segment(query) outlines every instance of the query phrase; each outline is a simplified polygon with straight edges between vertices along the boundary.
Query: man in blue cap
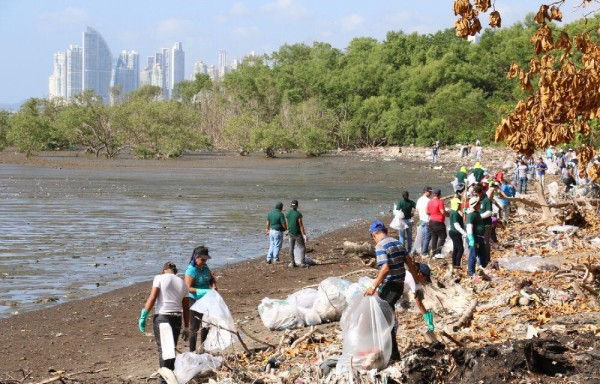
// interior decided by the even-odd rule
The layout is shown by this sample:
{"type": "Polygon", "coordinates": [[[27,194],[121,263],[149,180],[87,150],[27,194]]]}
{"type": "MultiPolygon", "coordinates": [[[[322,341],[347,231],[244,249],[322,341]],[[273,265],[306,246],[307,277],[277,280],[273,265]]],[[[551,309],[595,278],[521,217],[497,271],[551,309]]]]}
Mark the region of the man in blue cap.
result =
{"type": "MultiPolygon", "coordinates": [[[[369,296],[377,292],[381,298],[389,304],[394,312],[395,310],[395,305],[402,296],[404,288],[404,283],[407,267],[417,283],[425,283],[425,277],[417,268],[409,253],[398,240],[388,236],[388,230],[382,221],[376,220],[370,225],[370,233],[372,238],[376,243],[375,251],[377,264],[380,268],[379,272],[371,287],[366,290],[365,296],[369,296]]],[[[390,360],[399,360],[400,356],[396,339],[397,327],[397,321],[394,316],[394,325],[391,336],[392,340],[392,352],[390,360]]]]}

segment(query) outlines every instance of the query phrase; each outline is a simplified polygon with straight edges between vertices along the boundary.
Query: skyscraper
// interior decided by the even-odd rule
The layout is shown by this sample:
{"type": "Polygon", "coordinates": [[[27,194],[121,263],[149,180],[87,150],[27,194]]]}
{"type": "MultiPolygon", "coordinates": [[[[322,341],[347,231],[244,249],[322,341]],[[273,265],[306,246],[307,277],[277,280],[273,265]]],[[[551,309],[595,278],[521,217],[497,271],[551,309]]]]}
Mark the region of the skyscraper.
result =
{"type": "MultiPolygon", "coordinates": [[[[120,95],[121,95],[120,99],[122,99],[124,95],[138,88],[140,76],[139,69],[139,54],[134,51],[129,52],[125,51],[122,51],[114,64],[111,82],[111,87],[120,87],[121,89],[120,95]]],[[[111,103],[115,101],[112,99],[111,103]]]]}
{"type": "Polygon", "coordinates": [[[49,99],[58,98],[67,98],[67,52],[58,52],[54,54],[53,67],[53,73],[49,79],[49,99]]]}
{"type": "Polygon", "coordinates": [[[101,97],[104,103],[108,103],[110,95],[110,86],[112,70],[112,56],[109,47],[101,35],[92,28],[88,27],[83,34],[83,73],[82,82],[83,84],[82,91],[93,90],[95,95],[101,97]]]}
{"type": "Polygon", "coordinates": [[[171,90],[170,94],[172,94],[172,91],[175,85],[185,79],[185,54],[183,50],[181,42],[176,42],[172,48],[171,57],[170,90],[171,90]]]}
{"type": "Polygon", "coordinates": [[[80,46],[76,45],[71,45],[67,51],[67,90],[66,94],[67,100],[81,93],[82,91],[83,64],[82,57],[82,50],[80,46]]]}
{"type": "Polygon", "coordinates": [[[195,79],[197,74],[207,74],[207,65],[201,60],[195,62],[194,67],[192,71],[192,73],[189,80],[194,81],[195,79]]]}

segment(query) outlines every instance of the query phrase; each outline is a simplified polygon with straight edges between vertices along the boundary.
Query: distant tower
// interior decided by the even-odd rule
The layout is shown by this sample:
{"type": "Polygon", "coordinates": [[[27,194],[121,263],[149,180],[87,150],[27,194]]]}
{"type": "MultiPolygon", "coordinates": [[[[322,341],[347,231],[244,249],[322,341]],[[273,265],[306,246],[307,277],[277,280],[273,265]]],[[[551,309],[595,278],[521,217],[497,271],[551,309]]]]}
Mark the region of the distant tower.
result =
{"type": "Polygon", "coordinates": [[[110,87],[112,71],[112,56],[109,48],[106,42],[100,34],[89,26],[83,34],[83,91],[93,90],[95,95],[101,97],[104,103],[108,103],[110,95],[110,87]]]}
{"type": "Polygon", "coordinates": [[[66,96],[68,100],[82,92],[83,69],[82,48],[77,45],[71,45],[67,51],[67,89],[66,96]]]}
{"type": "Polygon", "coordinates": [[[218,77],[222,78],[225,74],[229,72],[227,53],[225,50],[219,50],[219,63],[217,69],[218,77]]]}
{"type": "Polygon", "coordinates": [[[173,47],[171,53],[171,76],[170,85],[171,95],[174,86],[181,81],[185,80],[185,53],[182,48],[182,42],[176,42],[173,47]]]}
{"type": "Polygon", "coordinates": [[[54,54],[53,73],[50,77],[49,82],[49,99],[58,98],[67,98],[67,52],[58,52],[54,54]]]}
{"type": "Polygon", "coordinates": [[[202,60],[200,60],[195,62],[194,67],[192,71],[192,73],[190,77],[190,80],[194,81],[196,77],[197,74],[207,74],[207,67],[202,60]]]}
{"type": "MultiPolygon", "coordinates": [[[[128,52],[123,50],[115,62],[111,82],[111,87],[121,86],[121,101],[123,96],[139,87],[139,54],[134,51],[128,52]]],[[[111,103],[115,102],[111,99],[111,103]]]]}

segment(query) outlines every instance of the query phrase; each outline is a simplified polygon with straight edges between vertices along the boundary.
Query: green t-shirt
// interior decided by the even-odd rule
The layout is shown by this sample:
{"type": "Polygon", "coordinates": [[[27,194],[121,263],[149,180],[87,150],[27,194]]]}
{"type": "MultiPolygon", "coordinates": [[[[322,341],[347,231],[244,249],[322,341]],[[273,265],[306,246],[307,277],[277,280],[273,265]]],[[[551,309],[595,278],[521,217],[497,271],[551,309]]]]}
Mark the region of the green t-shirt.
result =
{"type": "Polygon", "coordinates": [[[459,171],[459,172],[456,173],[456,178],[458,183],[465,183],[466,177],[467,179],[467,174],[464,172],[459,171]]]}
{"type": "Polygon", "coordinates": [[[464,221],[462,216],[459,212],[455,210],[451,210],[449,218],[450,222],[450,227],[449,232],[457,233],[461,233],[455,228],[454,224],[457,223],[464,229],[464,221]]]}
{"type": "Polygon", "coordinates": [[[407,199],[408,200],[401,198],[396,205],[396,210],[401,210],[404,214],[404,219],[408,219],[412,218],[412,210],[416,208],[416,204],[413,200],[407,199]]]}
{"type": "Polygon", "coordinates": [[[484,174],[484,170],[480,168],[475,168],[473,171],[474,179],[475,177],[476,182],[481,182],[482,179],[484,174]]]}
{"type": "MultiPolygon", "coordinates": [[[[489,211],[491,212],[492,210],[492,204],[491,200],[486,196],[488,195],[484,195],[484,196],[480,203],[481,205],[480,210],[479,208],[479,213],[482,214],[489,211]]],[[[492,225],[492,220],[491,216],[489,217],[481,219],[483,220],[483,225],[492,225]]]]}
{"type": "Polygon", "coordinates": [[[468,213],[467,216],[466,220],[467,224],[472,224],[473,226],[473,235],[478,236],[484,236],[484,230],[485,232],[483,221],[478,211],[473,211],[475,212],[468,213]]]}
{"type": "Polygon", "coordinates": [[[303,218],[302,217],[302,215],[299,211],[293,209],[287,210],[286,217],[288,225],[288,232],[293,235],[297,236],[302,234],[301,233],[299,223],[299,219],[303,218]]]}
{"type": "Polygon", "coordinates": [[[274,209],[267,214],[267,220],[269,221],[269,225],[270,229],[281,231],[284,231],[285,225],[285,218],[282,212],[283,211],[277,210],[279,209],[274,209]]]}

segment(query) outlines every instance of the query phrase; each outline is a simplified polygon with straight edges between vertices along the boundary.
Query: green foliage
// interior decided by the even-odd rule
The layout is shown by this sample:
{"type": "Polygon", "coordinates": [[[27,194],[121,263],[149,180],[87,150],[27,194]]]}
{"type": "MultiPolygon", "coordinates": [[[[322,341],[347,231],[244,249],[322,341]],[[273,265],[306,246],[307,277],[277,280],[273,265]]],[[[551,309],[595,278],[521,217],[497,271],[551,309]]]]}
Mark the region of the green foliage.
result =
{"type": "Polygon", "coordinates": [[[22,107],[10,120],[10,127],[7,136],[8,141],[14,144],[20,152],[24,152],[28,158],[33,152],[50,149],[59,149],[66,146],[67,142],[57,128],[56,121],[62,107],[61,101],[49,100],[30,98],[22,107]]]}
{"type": "Polygon", "coordinates": [[[204,74],[196,74],[194,81],[183,81],[175,84],[173,91],[173,99],[180,100],[184,103],[191,103],[195,101],[195,96],[204,90],[210,90],[212,87],[212,82],[209,76],[204,74]]]}
{"type": "Polygon", "coordinates": [[[9,112],[5,110],[0,110],[0,151],[4,149],[7,145],[7,137],[9,129],[11,116],[10,112],[9,112]]]}

